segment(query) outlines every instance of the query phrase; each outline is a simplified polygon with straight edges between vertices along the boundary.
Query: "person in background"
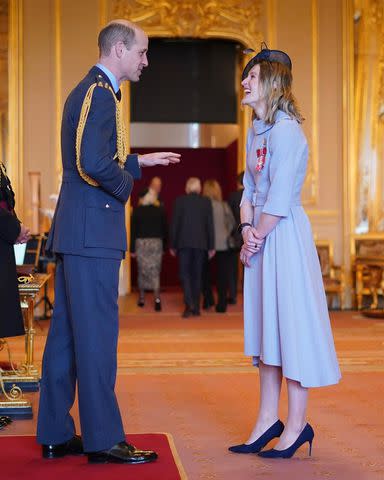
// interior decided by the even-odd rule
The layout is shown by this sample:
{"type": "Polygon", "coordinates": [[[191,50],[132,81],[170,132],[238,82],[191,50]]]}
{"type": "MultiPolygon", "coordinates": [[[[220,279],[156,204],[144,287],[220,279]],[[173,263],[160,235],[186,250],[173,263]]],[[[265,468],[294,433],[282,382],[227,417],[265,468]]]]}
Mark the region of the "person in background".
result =
{"type": "Polygon", "coordinates": [[[153,190],[145,189],[139,196],[138,206],[133,211],[131,219],[131,240],[130,244],[131,256],[137,258],[138,276],[138,283],[139,293],[138,306],[143,307],[145,300],[145,290],[153,290],[154,294],[154,305],[155,311],[161,311],[160,286],[160,277],[163,252],[165,248],[167,237],[167,225],[166,214],[163,206],[161,206],[157,197],[153,190]]]}
{"type": "Polygon", "coordinates": [[[13,245],[27,242],[30,236],[29,229],[22,224],[17,217],[15,211],[15,196],[9,179],[6,173],[5,166],[0,161],[0,266],[0,303],[1,309],[0,334],[0,338],[10,337],[24,335],[25,333],[24,325],[20,303],[14,250],[13,245]]]}
{"type": "MultiPolygon", "coordinates": [[[[229,293],[228,303],[233,305],[237,303],[238,282],[239,270],[239,255],[243,242],[241,234],[237,233],[237,229],[233,232],[232,239],[232,244],[229,250],[229,258],[228,267],[229,285],[228,289],[229,293]]],[[[240,204],[243,192],[243,183],[244,171],[237,176],[237,190],[231,193],[228,199],[228,203],[235,219],[236,225],[240,225],[240,204]]]]}
{"type": "Polygon", "coordinates": [[[201,182],[197,177],[192,177],[187,180],[185,188],[186,194],[177,198],[174,205],[170,233],[170,254],[179,258],[179,272],[184,294],[185,308],[182,317],[200,316],[200,299],[203,262],[206,256],[210,258],[214,257],[214,232],[212,206],[209,199],[201,196],[201,182]]]}
{"type": "MultiPolygon", "coordinates": [[[[20,243],[26,243],[30,236],[29,229],[22,224],[18,219],[15,213],[15,197],[3,163],[0,160],[0,272],[0,304],[1,308],[0,323],[0,338],[20,336],[25,334],[23,318],[20,303],[15,257],[13,245],[20,243]]],[[[0,430],[7,426],[12,421],[8,416],[0,416],[0,430]]]]}
{"type": "Polygon", "coordinates": [[[301,193],[305,179],[308,159],[308,144],[301,125],[303,120],[292,92],[292,66],[290,58],[285,52],[263,48],[245,67],[242,77],[244,93],[242,103],[253,110],[253,122],[248,131],[246,164],[239,230],[242,234],[244,243],[239,257],[245,266],[244,283],[244,326],[245,354],[253,357],[253,364],[259,367],[260,399],[258,415],[251,434],[245,443],[230,447],[231,451],[237,453],[255,453],[264,458],[291,458],[302,444],[309,443],[310,454],[315,431],[307,421],[308,388],[338,384],[340,373],[330,323],[320,266],[309,221],[301,202],[301,193]],[[285,424],[278,418],[282,377],[286,379],[288,398],[288,416],[285,424]],[[273,438],[279,438],[273,449],[262,450],[273,438]]]}
{"type": "Polygon", "coordinates": [[[163,206],[163,203],[161,199],[162,181],[160,177],[156,176],[152,178],[148,188],[154,196],[159,203],[159,204],[163,206]]]}
{"type": "MultiPolygon", "coordinates": [[[[212,205],[214,229],[217,271],[216,280],[218,299],[216,306],[216,312],[221,313],[226,312],[227,306],[227,296],[229,281],[229,272],[230,250],[229,245],[231,235],[236,225],[234,217],[228,203],[222,200],[222,191],[219,183],[214,179],[204,181],[203,190],[203,195],[210,199],[212,205]]],[[[209,281],[212,275],[205,275],[204,271],[203,276],[203,291],[204,297],[203,306],[208,306],[212,301],[213,297],[212,290],[212,286],[209,281]]],[[[209,272],[209,260],[207,257],[205,265],[205,272],[209,272]]]]}

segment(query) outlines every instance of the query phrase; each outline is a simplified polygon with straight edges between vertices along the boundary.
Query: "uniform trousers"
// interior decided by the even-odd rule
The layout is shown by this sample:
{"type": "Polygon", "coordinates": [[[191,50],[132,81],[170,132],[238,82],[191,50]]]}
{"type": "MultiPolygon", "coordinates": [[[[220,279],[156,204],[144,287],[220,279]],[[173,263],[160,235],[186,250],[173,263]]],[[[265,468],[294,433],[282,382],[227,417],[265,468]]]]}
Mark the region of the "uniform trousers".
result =
{"type": "Polygon", "coordinates": [[[57,264],[55,287],[55,305],[45,349],[43,361],[37,434],[37,441],[42,444],[61,444],[73,437],[75,433],[74,422],[69,412],[74,402],[77,384],[81,432],[85,451],[98,451],[107,449],[124,440],[125,436],[120,413],[114,390],[115,386],[117,363],[118,317],[118,284],[120,260],[104,258],[95,258],[70,255],[60,255],[57,264]]]}

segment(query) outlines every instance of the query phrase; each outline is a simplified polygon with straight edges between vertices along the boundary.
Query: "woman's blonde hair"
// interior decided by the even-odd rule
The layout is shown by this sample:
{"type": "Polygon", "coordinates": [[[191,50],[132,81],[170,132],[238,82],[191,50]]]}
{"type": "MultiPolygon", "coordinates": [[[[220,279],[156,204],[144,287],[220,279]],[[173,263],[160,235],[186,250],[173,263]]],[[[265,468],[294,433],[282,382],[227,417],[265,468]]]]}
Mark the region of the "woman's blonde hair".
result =
{"type": "Polygon", "coordinates": [[[292,75],[291,71],[286,65],[276,62],[263,61],[258,64],[260,68],[259,79],[260,85],[265,97],[267,109],[264,121],[269,124],[274,123],[277,110],[281,110],[301,123],[304,119],[301,114],[295,98],[292,92],[292,75]]]}
{"type": "Polygon", "coordinates": [[[219,183],[215,180],[213,179],[209,179],[204,182],[203,189],[203,195],[213,200],[222,201],[222,190],[219,183]]]}

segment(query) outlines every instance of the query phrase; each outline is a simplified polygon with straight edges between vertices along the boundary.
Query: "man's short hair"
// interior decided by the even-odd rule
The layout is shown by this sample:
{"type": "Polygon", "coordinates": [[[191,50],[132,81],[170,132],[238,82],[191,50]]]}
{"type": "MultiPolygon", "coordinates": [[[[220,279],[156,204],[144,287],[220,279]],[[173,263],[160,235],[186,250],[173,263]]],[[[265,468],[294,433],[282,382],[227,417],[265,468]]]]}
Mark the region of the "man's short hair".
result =
{"type": "Polygon", "coordinates": [[[125,25],[121,23],[110,23],[100,31],[98,38],[98,44],[100,56],[108,56],[110,53],[112,48],[115,44],[122,41],[128,50],[134,44],[135,40],[135,29],[129,26],[125,25]]]}
{"type": "Polygon", "coordinates": [[[193,193],[191,192],[200,194],[201,192],[201,182],[199,178],[195,177],[190,177],[187,181],[186,183],[185,190],[187,194],[191,193],[193,193]]]}

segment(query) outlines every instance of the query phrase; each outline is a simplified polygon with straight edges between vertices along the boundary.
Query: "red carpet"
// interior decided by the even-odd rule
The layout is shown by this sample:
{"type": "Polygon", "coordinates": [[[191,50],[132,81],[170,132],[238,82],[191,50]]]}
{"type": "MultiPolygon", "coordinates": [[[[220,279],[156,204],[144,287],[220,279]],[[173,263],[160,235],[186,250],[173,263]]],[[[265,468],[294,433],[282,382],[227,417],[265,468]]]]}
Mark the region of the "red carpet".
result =
{"type": "Polygon", "coordinates": [[[155,462],[147,464],[133,465],[106,464],[98,465],[88,465],[86,456],[69,456],[59,459],[50,460],[42,459],[40,446],[36,442],[35,436],[0,436],[0,477],[5,480],[17,479],[40,480],[122,480],[155,480],[159,479],[166,480],[182,480],[186,478],[183,468],[180,462],[171,436],[163,433],[153,433],[149,434],[129,434],[129,442],[142,449],[154,449],[159,455],[159,459],[155,462]]]}

